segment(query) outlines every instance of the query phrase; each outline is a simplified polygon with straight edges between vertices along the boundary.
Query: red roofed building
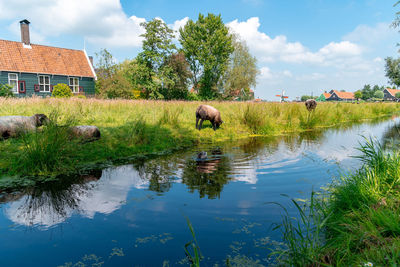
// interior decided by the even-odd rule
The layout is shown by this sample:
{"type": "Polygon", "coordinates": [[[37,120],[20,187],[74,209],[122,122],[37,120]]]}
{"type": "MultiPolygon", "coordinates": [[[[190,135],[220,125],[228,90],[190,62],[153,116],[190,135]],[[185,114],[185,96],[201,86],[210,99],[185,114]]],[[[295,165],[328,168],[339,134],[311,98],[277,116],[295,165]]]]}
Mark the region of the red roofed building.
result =
{"type": "Polygon", "coordinates": [[[327,98],[325,99],[328,101],[353,101],[355,100],[354,93],[350,92],[341,92],[336,90],[332,90],[329,92],[330,94],[331,95],[327,98]]]}
{"type": "Polygon", "coordinates": [[[94,83],[96,76],[92,63],[92,58],[87,56],[85,50],[77,50],[31,44],[29,34],[29,21],[25,20],[20,22],[21,30],[21,42],[17,42],[4,40],[0,40],[0,84],[11,84],[14,94],[21,96],[39,95],[44,96],[51,95],[53,86],[60,83],[64,83],[70,86],[73,93],[91,95],[95,94],[94,83]]]}
{"type": "Polygon", "coordinates": [[[388,88],[387,88],[383,91],[384,95],[384,100],[394,100],[398,99],[396,97],[396,93],[399,93],[400,91],[400,90],[388,88]]]}

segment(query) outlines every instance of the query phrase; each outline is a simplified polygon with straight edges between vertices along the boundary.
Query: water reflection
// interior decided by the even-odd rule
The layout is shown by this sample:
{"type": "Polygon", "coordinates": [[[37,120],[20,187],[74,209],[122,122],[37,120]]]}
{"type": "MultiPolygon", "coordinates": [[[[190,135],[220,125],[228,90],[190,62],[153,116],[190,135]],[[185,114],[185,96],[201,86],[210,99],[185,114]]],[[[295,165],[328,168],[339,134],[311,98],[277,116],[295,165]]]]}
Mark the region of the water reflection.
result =
{"type": "MultiPolygon", "coordinates": [[[[274,179],[277,174],[300,175],[308,170],[304,163],[304,159],[320,161],[332,160],[340,162],[344,162],[357,152],[355,148],[362,135],[375,131],[369,123],[363,126],[351,127],[345,130],[337,130],[305,132],[297,135],[263,138],[252,138],[218,146],[206,146],[198,148],[208,152],[209,157],[204,160],[195,160],[198,150],[194,150],[178,153],[142,163],[117,167],[95,172],[85,176],[59,182],[53,182],[19,192],[0,195],[0,204],[7,203],[4,214],[13,222],[22,225],[30,226],[34,225],[46,229],[65,221],[74,214],[78,214],[83,217],[92,218],[98,213],[103,214],[110,214],[119,209],[126,204],[129,192],[133,190],[149,190],[158,195],[165,195],[173,188],[174,184],[179,183],[186,185],[187,191],[197,195],[201,198],[214,199],[220,199],[226,186],[232,182],[242,182],[256,186],[261,179],[274,179]]],[[[398,138],[400,131],[400,124],[388,123],[383,136],[383,140],[398,138]]]]}

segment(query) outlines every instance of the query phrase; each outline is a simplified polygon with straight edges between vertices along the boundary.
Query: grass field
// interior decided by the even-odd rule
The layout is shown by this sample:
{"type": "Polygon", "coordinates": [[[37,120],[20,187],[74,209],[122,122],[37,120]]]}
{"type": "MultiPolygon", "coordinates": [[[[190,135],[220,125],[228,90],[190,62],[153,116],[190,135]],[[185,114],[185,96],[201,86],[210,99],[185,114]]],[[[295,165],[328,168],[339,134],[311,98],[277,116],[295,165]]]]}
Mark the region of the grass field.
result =
{"type": "Polygon", "coordinates": [[[205,122],[201,131],[195,130],[195,111],[200,102],[173,101],[169,102],[153,101],[137,101],[119,100],[32,98],[16,99],[0,99],[0,116],[11,115],[23,115],[30,116],[37,113],[44,113],[54,121],[40,131],[23,136],[19,138],[0,141],[0,177],[4,177],[39,176],[54,176],[71,173],[106,163],[111,164],[120,163],[158,153],[166,153],[205,142],[217,142],[247,137],[253,135],[277,135],[308,130],[316,128],[339,126],[347,122],[355,122],[395,114],[400,111],[400,105],[393,103],[370,103],[362,104],[340,103],[319,103],[315,111],[309,114],[303,103],[260,103],[214,102],[207,103],[220,110],[223,123],[220,129],[214,132],[209,122],[205,122]],[[70,125],[95,125],[100,128],[102,137],[98,142],[85,143],[69,138],[65,131],[70,125]]]}

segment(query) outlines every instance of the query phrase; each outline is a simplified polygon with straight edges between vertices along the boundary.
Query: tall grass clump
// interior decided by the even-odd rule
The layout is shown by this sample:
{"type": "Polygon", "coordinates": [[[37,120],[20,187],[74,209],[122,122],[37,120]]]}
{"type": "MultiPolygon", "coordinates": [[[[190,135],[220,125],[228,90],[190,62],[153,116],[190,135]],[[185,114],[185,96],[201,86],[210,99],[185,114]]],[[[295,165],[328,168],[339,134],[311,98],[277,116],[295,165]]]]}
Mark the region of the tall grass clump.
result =
{"type": "Polygon", "coordinates": [[[400,262],[400,151],[387,151],[376,141],[369,139],[359,149],[362,155],[358,156],[362,163],[362,167],[354,173],[343,176],[329,187],[327,200],[313,202],[314,195],[312,195],[311,205],[307,207],[308,213],[306,213],[297,205],[300,218],[299,222],[292,219],[286,213],[279,228],[283,229],[283,237],[288,250],[276,252],[282,256],[281,260],[289,265],[314,266],[326,265],[341,266],[363,266],[370,263],[376,266],[399,266],[400,262]],[[314,228],[308,226],[313,224],[314,228]]]}
{"type": "Polygon", "coordinates": [[[261,133],[264,128],[265,128],[267,119],[266,118],[266,114],[263,112],[262,107],[257,104],[247,104],[244,109],[242,113],[242,122],[250,129],[253,134],[257,134],[261,133]]]}
{"type": "Polygon", "coordinates": [[[13,174],[36,175],[66,172],[73,170],[73,156],[76,148],[74,140],[71,140],[70,135],[69,128],[74,122],[74,118],[68,118],[62,126],[58,124],[58,112],[53,112],[49,117],[49,121],[42,129],[38,129],[32,133],[26,133],[21,136],[22,145],[20,151],[11,158],[10,171],[13,174]]]}
{"type": "Polygon", "coordinates": [[[276,256],[279,263],[282,263],[288,266],[316,266],[322,263],[320,255],[324,247],[324,231],[326,223],[330,216],[326,212],[325,203],[317,193],[313,192],[312,193],[310,201],[303,203],[292,198],[291,201],[299,215],[298,217],[293,217],[285,207],[278,203],[275,203],[283,208],[284,214],[282,217],[282,222],[273,229],[280,229],[285,246],[271,254],[276,256]]]}
{"type": "Polygon", "coordinates": [[[162,124],[167,124],[175,126],[179,125],[179,118],[182,113],[183,109],[180,107],[173,108],[169,107],[164,107],[163,110],[162,114],[159,120],[159,123],[162,124]]]}

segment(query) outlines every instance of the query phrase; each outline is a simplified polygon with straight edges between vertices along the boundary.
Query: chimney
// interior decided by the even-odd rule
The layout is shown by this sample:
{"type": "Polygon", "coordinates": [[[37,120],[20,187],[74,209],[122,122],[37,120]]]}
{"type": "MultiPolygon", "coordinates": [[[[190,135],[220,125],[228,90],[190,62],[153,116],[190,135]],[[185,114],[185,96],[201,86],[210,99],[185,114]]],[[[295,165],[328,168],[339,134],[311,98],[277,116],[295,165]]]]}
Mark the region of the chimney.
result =
{"type": "Polygon", "coordinates": [[[30,41],[29,26],[30,22],[27,20],[25,19],[20,21],[21,37],[21,42],[25,45],[30,46],[30,41]]]}
{"type": "Polygon", "coordinates": [[[93,56],[88,56],[90,62],[93,68],[94,65],[93,64],[93,56]]]}

